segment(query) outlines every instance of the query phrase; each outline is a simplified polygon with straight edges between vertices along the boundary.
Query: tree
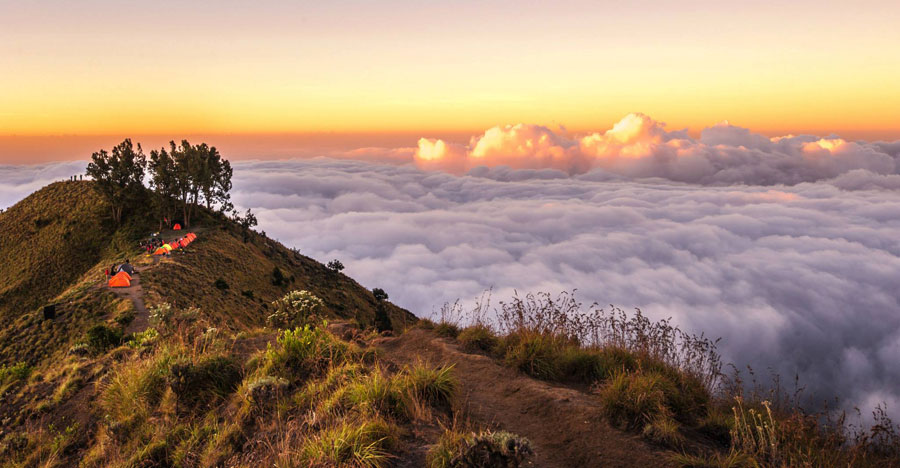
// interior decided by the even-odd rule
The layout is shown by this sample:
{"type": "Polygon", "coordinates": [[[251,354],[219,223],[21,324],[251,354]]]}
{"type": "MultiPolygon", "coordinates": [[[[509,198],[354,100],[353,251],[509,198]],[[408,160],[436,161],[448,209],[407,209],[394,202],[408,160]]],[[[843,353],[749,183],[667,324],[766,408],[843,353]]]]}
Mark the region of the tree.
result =
{"type": "Polygon", "coordinates": [[[248,208],[245,215],[242,218],[237,210],[232,210],[232,220],[242,228],[243,242],[246,243],[249,239],[249,235],[250,229],[258,224],[257,219],[250,209],[248,208]]]}
{"type": "Polygon", "coordinates": [[[125,140],[113,148],[109,154],[106,150],[101,150],[92,154],[92,162],[86,167],[86,174],[94,179],[94,187],[110,204],[114,221],[118,224],[122,221],[125,208],[134,202],[135,198],[140,196],[143,189],[143,180],[146,164],[146,160],[139,143],[136,150],[130,138],[125,140]]]}
{"type": "Polygon", "coordinates": [[[344,268],[344,266],[339,260],[335,259],[330,261],[329,261],[326,266],[331,270],[336,273],[342,271],[344,268]]]}
{"type": "Polygon", "coordinates": [[[386,302],[388,298],[388,294],[381,288],[376,288],[372,291],[377,303],[374,321],[376,329],[380,332],[389,331],[393,330],[392,324],[389,316],[387,310],[386,302]]]}
{"type": "Polygon", "coordinates": [[[148,166],[151,178],[150,185],[153,190],[153,204],[162,230],[162,220],[166,220],[167,227],[171,227],[176,211],[176,197],[178,193],[177,181],[175,175],[175,161],[164,148],[157,151],[151,151],[148,166]]]}
{"type": "Polygon", "coordinates": [[[173,173],[176,187],[176,196],[180,199],[183,212],[183,221],[186,226],[190,225],[192,215],[200,202],[204,203],[208,209],[212,210],[215,205],[219,205],[219,210],[224,212],[232,207],[230,200],[231,180],[233,172],[230,163],[222,158],[217,149],[206,144],[192,145],[186,140],[182,140],[180,146],[176,145],[174,141],[170,142],[170,152],[175,164],[173,173]]]}

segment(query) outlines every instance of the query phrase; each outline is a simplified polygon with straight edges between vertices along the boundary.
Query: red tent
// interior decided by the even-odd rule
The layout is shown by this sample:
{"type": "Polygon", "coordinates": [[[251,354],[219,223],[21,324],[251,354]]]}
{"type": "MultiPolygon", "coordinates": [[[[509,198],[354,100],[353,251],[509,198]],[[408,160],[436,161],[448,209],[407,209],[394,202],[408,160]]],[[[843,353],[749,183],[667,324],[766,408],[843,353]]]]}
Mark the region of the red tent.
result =
{"type": "Polygon", "coordinates": [[[153,255],[162,255],[166,254],[167,250],[161,247],[155,251],[154,250],[153,255]]]}
{"type": "Polygon", "coordinates": [[[173,230],[182,230],[181,225],[176,223],[173,227],[173,230]]]}
{"type": "Polygon", "coordinates": [[[111,278],[108,283],[109,287],[130,287],[131,277],[127,272],[121,271],[111,278]]]}

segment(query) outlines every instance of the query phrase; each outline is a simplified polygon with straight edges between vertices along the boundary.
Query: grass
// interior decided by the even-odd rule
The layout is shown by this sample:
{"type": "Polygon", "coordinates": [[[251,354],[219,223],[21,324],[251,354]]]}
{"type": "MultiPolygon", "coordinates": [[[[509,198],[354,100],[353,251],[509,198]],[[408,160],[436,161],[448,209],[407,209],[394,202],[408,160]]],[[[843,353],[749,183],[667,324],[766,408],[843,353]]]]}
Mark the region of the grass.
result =
{"type": "MultiPolygon", "coordinates": [[[[743,395],[743,385],[737,377],[726,379],[714,340],[681,331],[667,320],[652,322],[637,309],[632,315],[616,308],[607,311],[594,305],[587,312],[572,294],[531,294],[500,303],[489,321],[484,295],[471,313],[464,313],[458,303],[444,305],[436,323],[426,324],[439,336],[454,336],[447,330],[461,330],[455,338],[464,351],[489,354],[524,373],[539,379],[589,387],[599,400],[609,421],[659,446],[680,452],[673,460],[684,466],[756,466],[771,467],[794,466],[900,466],[900,427],[893,423],[881,408],[876,410],[872,424],[847,424],[845,414],[834,418],[832,413],[807,414],[796,402],[796,398],[781,396],[777,379],[772,393],[779,403],[771,405],[757,392],[748,399],[733,401],[732,395],[743,395]]],[[[440,458],[446,462],[446,446],[440,458]]]]}

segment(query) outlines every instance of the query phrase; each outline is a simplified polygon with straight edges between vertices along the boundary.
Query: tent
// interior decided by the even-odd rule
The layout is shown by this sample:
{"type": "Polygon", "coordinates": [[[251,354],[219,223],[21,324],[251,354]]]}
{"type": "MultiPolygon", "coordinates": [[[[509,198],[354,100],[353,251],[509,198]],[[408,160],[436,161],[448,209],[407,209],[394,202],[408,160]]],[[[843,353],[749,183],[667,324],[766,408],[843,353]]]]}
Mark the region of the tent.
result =
{"type": "Polygon", "coordinates": [[[167,243],[162,246],[162,248],[168,251],[174,250],[173,249],[173,247],[169,244],[167,243]]]}
{"type": "Polygon", "coordinates": [[[188,239],[193,240],[197,237],[196,234],[192,233],[188,233],[186,236],[188,239]]]}
{"type": "Polygon", "coordinates": [[[153,255],[163,255],[168,251],[162,247],[160,247],[153,252],[153,255]]]}
{"type": "Polygon", "coordinates": [[[122,271],[126,272],[130,275],[134,275],[134,270],[133,266],[129,263],[126,263],[119,266],[120,271],[122,271]]]}
{"type": "Polygon", "coordinates": [[[181,225],[176,223],[173,227],[173,230],[182,230],[181,225]]]}
{"type": "Polygon", "coordinates": [[[117,274],[110,279],[108,283],[109,287],[131,287],[131,278],[126,272],[122,271],[117,274]]]}

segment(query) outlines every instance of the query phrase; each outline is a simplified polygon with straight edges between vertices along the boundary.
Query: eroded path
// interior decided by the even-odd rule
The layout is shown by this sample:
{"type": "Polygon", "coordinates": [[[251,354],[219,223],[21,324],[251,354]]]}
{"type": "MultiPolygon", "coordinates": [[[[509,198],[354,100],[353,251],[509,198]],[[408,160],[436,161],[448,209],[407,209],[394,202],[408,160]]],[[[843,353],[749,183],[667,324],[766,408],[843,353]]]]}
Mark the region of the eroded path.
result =
{"type": "Polygon", "coordinates": [[[382,339],[379,344],[384,359],[401,366],[423,361],[431,365],[454,365],[462,388],[461,394],[470,417],[478,422],[513,432],[528,438],[532,443],[536,452],[534,466],[547,467],[663,467],[672,465],[664,452],[648,444],[637,436],[613,428],[606,422],[599,404],[595,398],[582,392],[532,379],[498,363],[489,357],[462,352],[457,346],[426,331],[414,329],[396,338],[382,339]]]}
{"type": "Polygon", "coordinates": [[[141,284],[141,277],[143,272],[153,268],[160,263],[160,256],[152,256],[152,263],[148,265],[134,266],[135,274],[132,275],[131,286],[124,288],[113,288],[105,287],[121,298],[126,298],[132,301],[135,314],[134,318],[125,329],[125,333],[136,333],[146,330],[149,326],[149,313],[144,300],[144,291],[141,284]]]}

